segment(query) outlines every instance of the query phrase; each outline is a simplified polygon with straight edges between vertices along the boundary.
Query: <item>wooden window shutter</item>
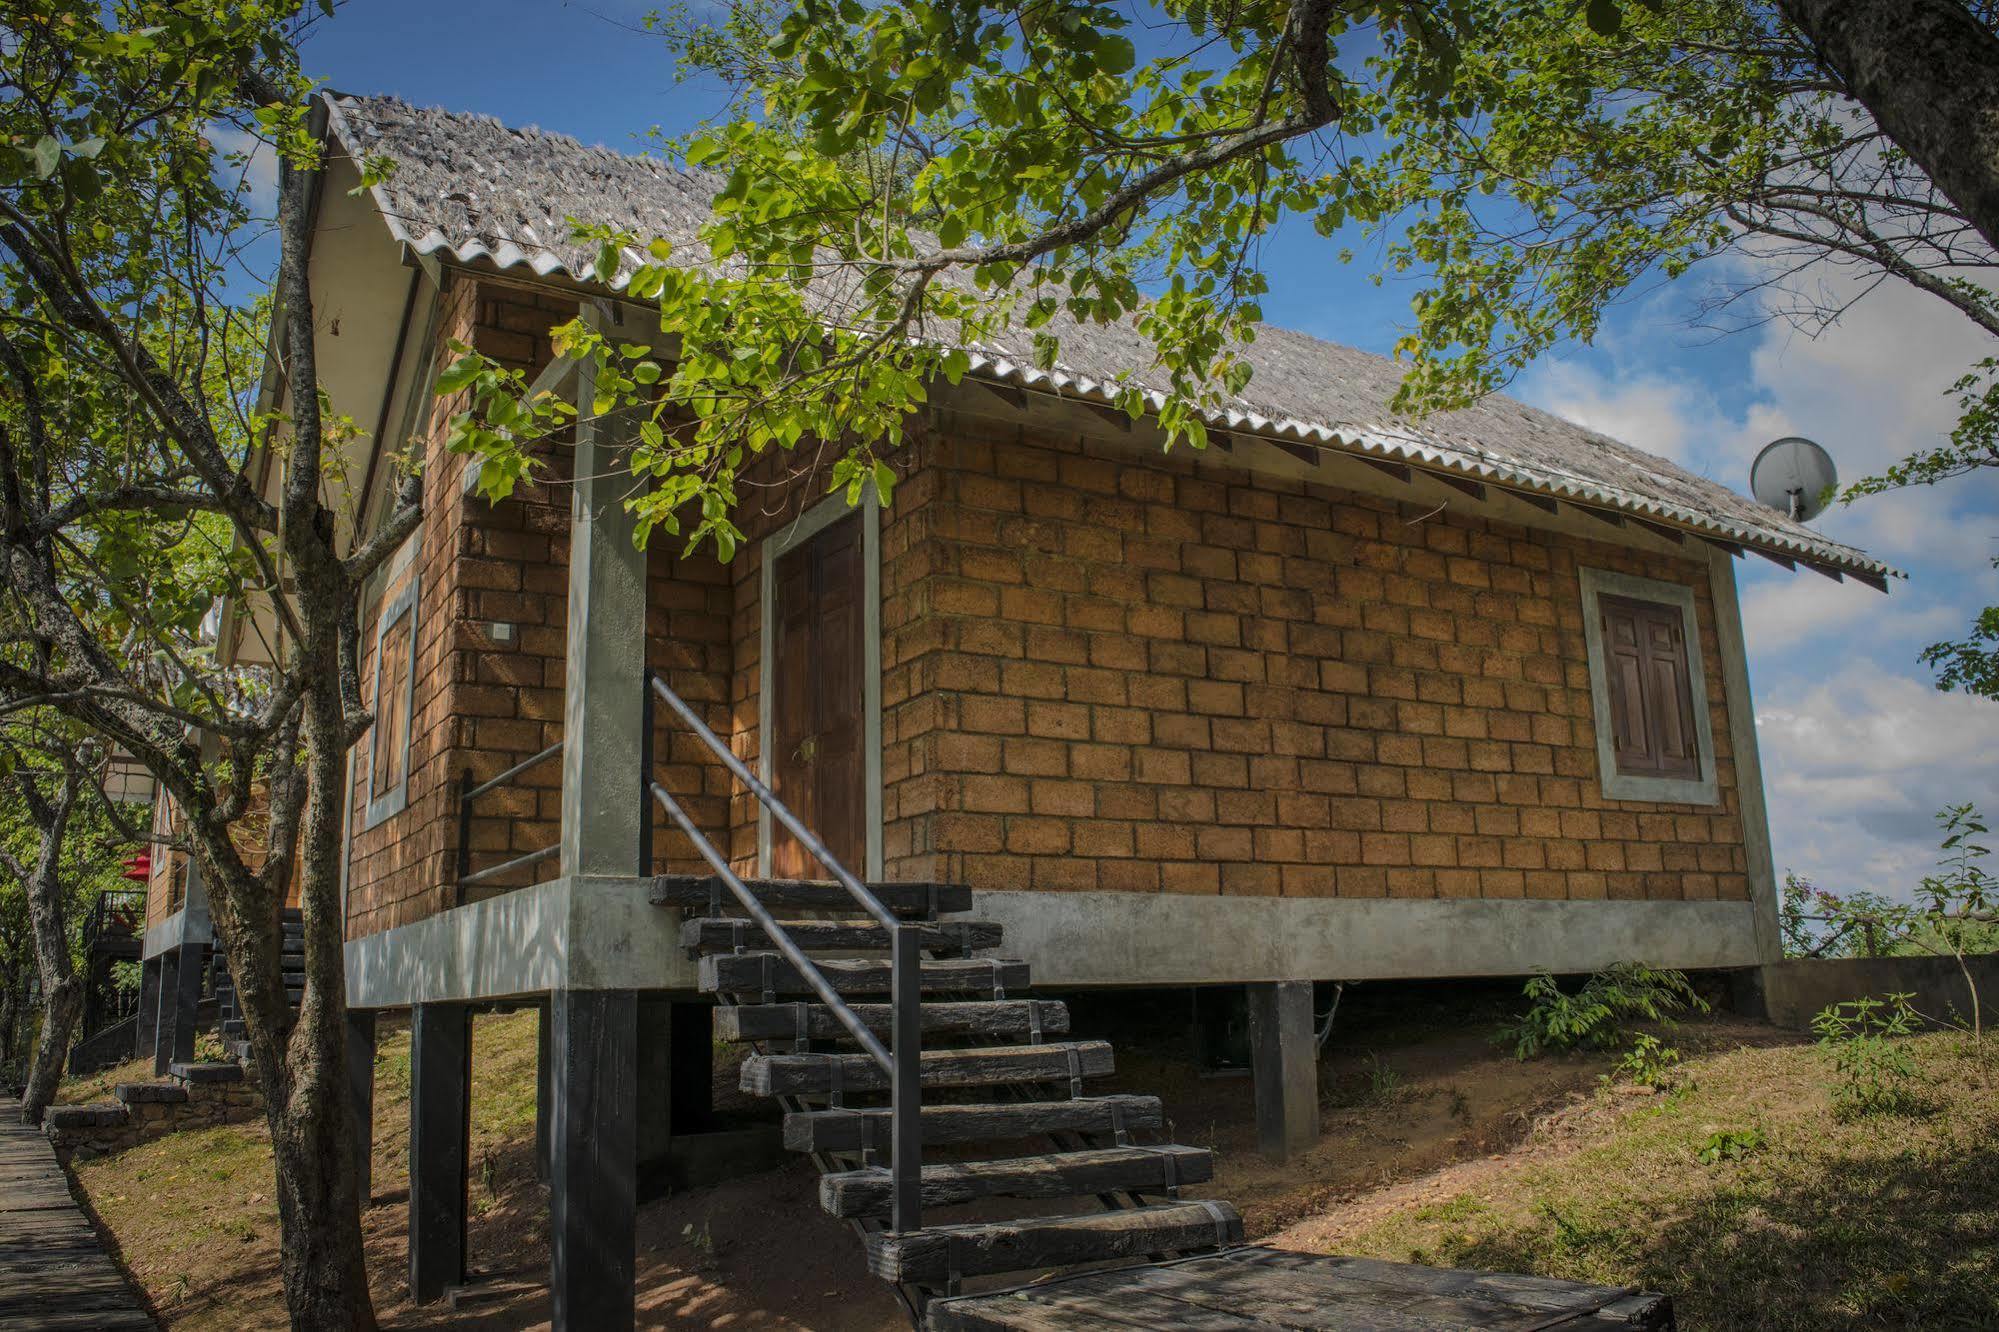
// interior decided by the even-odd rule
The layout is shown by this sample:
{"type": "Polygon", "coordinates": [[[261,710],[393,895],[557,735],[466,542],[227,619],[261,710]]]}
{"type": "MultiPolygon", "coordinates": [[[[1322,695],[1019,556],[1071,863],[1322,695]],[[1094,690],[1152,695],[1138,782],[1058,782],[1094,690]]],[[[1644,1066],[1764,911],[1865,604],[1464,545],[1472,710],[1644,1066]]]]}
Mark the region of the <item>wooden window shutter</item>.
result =
{"type": "Polygon", "coordinates": [[[1694,779],[1701,775],[1685,632],[1681,612],[1676,606],[1609,595],[1599,597],[1603,646],[1617,770],[1622,774],[1694,779]]]}

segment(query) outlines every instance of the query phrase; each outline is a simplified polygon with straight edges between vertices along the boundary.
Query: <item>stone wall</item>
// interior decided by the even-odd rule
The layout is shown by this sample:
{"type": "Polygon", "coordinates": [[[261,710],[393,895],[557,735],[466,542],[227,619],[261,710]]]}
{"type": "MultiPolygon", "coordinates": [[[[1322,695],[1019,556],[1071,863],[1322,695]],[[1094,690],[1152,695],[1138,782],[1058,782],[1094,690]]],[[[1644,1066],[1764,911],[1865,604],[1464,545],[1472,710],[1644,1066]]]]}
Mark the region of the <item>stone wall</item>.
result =
{"type": "Polygon", "coordinates": [[[264,1099],[253,1078],[245,1077],[243,1067],[233,1064],[175,1065],[176,1073],[163,1082],[117,1084],[112,1102],[89,1105],[56,1105],[45,1114],[43,1129],[63,1162],[110,1154],[181,1131],[256,1120],[264,1116],[264,1099]]]}

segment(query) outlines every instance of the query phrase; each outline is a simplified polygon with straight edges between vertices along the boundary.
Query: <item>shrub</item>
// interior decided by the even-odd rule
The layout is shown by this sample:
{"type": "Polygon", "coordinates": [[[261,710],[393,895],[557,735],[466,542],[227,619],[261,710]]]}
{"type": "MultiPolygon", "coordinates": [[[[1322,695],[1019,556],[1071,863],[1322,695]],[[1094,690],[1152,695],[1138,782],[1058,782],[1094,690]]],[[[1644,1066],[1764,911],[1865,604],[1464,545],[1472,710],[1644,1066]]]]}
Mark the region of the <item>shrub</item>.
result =
{"type": "Polygon", "coordinates": [[[1529,979],[1523,992],[1531,1004],[1517,1022],[1501,1029],[1500,1040],[1513,1042],[1516,1056],[1523,1060],[1544,1052],[1616,1048],[1624,1039],[1624,1023],[1639,1020],[1670,1023],[1673,1016],[1690,1008],[1705,1013],[1710,1006],[1696,993],[1683,973],[1629,962],[1618,964],[1590,976],[1575,994],[1564,993],[1554,976],[1544,971],[1529,979]]]}
{"type": "Polygon", "coordinates": [[[1756,1153],[1764,1147],[1766,1140],[1765,1133],[1759,1128],[1751,1127],[1746,1129],[1724,1130],[1711,1134],[1697,1154],[1701,1163],[1711,1165],[1726,1161],[1738,1161],[1756,1153]]]}
{"type": "Polygon", "coordinates": [[[1816,1014],[1812,1024],[1822,1052],[1833,1066],[1837,1079],[1833,1087],[1835,1107],[1845,1116],[1908,1112],[1916,1104],[1910,1087],[1917,1075],[1916,1063],[1900,1039],[1916,1032],[1921,1016],[1909,1006],[1910,993],[1894,993],[1884,999],[1866,998],[1831,1005],[1816,1014]]]}
{"type": "Polygon", "coordinates": [[[1630,1050],[1626,1051],[1616,1066],[1611,1077],[1626,1077],[1639,1086],[1664,1089],[1672,1080],[1683,1055],[1678,1049],[1665,1044],[1649,1033],[1639,1035],[1630,1050]]]}

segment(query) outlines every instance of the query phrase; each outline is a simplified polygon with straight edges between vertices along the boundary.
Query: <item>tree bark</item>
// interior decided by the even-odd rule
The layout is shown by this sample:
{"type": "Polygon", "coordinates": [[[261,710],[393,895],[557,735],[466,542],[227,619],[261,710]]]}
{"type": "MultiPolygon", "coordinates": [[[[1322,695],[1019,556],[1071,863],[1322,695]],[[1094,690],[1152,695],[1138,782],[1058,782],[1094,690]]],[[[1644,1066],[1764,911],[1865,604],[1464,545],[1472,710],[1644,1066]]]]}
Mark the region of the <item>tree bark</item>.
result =
{"type": "Polygon", "coordinates": [[[42,837],[37,859],[26,886],[32,934],[45,1002],[38,1042],[20,1106],[21,1123],[37,1127],[53,1098],[66,1062],[70,1039],[82,1006],[82,982],[75,973],[61,901],[61,857],[69,821],[77,799],[81,776],[72,766],[66,770],[62,788],[53,805],[37,808],[40,802],[31,802],[42,837]]]}
{"type": "Polygon", "coordinates": [[[1869,112],[1879,126],[1963,212],[1988,243],[1999,249],[1999,39],[1959,0],[1778,0],[1777,8],[1812,44],[1819,58],[1869,112]]]}

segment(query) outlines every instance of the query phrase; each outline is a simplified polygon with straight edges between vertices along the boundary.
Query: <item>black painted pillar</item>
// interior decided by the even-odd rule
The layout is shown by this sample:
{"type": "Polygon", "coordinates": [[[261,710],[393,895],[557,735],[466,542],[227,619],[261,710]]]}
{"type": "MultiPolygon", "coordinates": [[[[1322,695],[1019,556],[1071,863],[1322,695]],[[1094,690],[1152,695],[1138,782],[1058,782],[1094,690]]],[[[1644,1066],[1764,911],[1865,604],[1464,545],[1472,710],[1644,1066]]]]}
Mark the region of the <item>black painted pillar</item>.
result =
{"type": "Polygon", "coordinates": [[[143,1058],[153,1054],[158,1012],[160,958],[156,956],[142,960],[138,1004],[136,1013],[134,1045],[131,1055],[135,1058],[143,1058]]]}
{"type": "Polygon", "coordinates": [[[553,1117],[552,1017],[549,1003],[544,1001],[538,1009],[537,1047],[536,1164],[538,1178],[546,1183],[550,1175],[550,1158],[553,1117]]]}
{"type": "Polygon", "coordinates": [[[208,950],[206,945],[184,944],[178,952],[177,977],[173,1014],[172,1059],[177,1062],[194,1062],[199,1002],[205,974],[208,950]]]}
{"type": "Polygon", "coordinates": [[[424,1003],[412,1008],[409,1157],[409,1284],[412,1301],[423,1304],[440,1299],[448,1287],[463,1283],[466,1253],[467,1172],[469,1149],[470,1010],[462,1004],[424,1003]]]}
{"type": "Polygon", "coordinates": [[[678,1001],[671,1005],[670,1044],[670,1081],[671,1131],[676,1134],[707,1132],[713,1128],[713,1003],[678,1001]]]}
{"type": "Polygon", "coordinates": [[[1251,984],[1247,987],[1252,1066],[1259,1151],[1270,1158],[1284,1160],[1315,1145],[1319,1130],[1317,1047],[1313,1008],[1313,985],[1309,980],[1251,984]]]}
{"type": "Polygon", "coordinates": [[[374,1065],[376,1046],[376,1014],[371,1010],[348,1009],[345,1018],[346,1072],[354,1147],[358,1203],[364,1213],[371,1204],[374,1065]]]}
{"type": "Polygon", "coordinates": [[[550,1179],[553,1325],[556,1332],[630,1328],[634,1323],[635,1239],[637,1200],[638,998],[635,992],[558,990],[551,997],[553,1112],[550,1179]]]}
{"type": "Polygon", "coordinates": [[[155,1076],[165,1076],[176,1056],[176,1022],[179,1010],[179,949],[173,949],[160,953],[155,997],[155,1020],[152,1035],[153,1071],[155,1076]]]}

